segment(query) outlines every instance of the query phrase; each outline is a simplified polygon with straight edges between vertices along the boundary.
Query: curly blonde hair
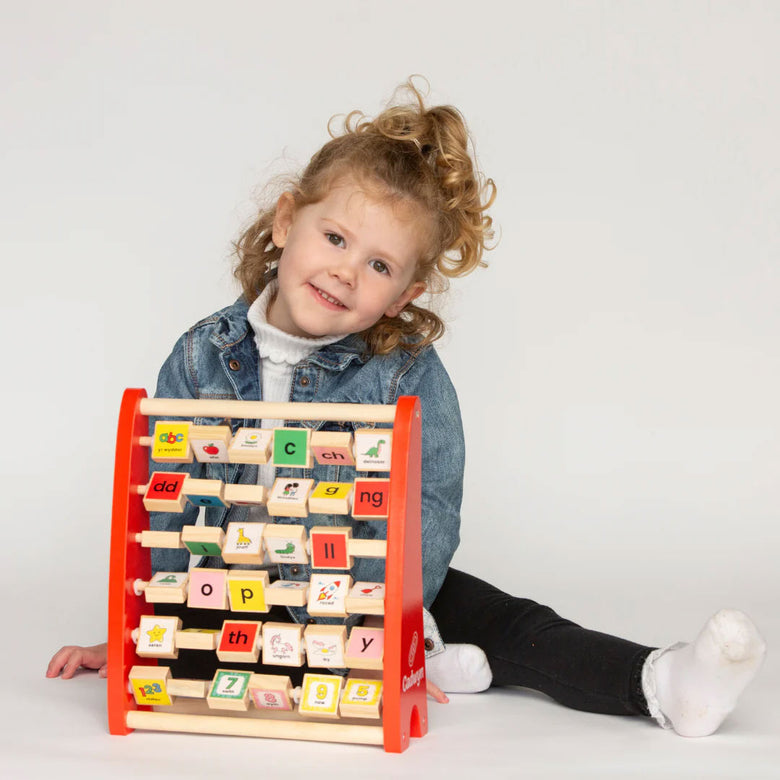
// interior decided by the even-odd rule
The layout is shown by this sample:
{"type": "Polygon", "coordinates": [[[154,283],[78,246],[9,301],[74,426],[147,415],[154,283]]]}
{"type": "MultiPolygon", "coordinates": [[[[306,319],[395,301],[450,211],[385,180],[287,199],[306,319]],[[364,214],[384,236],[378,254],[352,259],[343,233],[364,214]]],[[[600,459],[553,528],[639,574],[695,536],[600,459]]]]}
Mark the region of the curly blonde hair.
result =
{"type": "MultiPolygon", "coordinates": [[[[413,281],[423,281],[429,289],[444,290],[449,278],[462,276],[485,264],[482,257],[492,236],[492,219],[486,213],[496,197],[495,182],[480,175],[470,152],[470,140],[463,116],[452,106],[425,107],[423,96],[411,79],[395,93],[407,93],[412,99],[389,107],[372,120],[356,110],[345,116],[339,133],[333,131],[333,118],[328,126],[331,139],[312,158],[301,175],[289,184],[296,208],[321,201],[338,178],[348,176],[372,186],[380,197],[410,202],[430,217],[431,229],[427,249],[421,258],[413,281]]],[[[234,245],[238,260],[234,273],[242,286],[245,297],[251,304],[271,279],[283,251],[271,242],[276,205],[263,209],[234,245]]],[[[395,317],[384,316],[362,334],[370,354],[386,354],[400,346],[422,347],[442,336],[445,324],[435,313],[411,302],[395,317]]]]}

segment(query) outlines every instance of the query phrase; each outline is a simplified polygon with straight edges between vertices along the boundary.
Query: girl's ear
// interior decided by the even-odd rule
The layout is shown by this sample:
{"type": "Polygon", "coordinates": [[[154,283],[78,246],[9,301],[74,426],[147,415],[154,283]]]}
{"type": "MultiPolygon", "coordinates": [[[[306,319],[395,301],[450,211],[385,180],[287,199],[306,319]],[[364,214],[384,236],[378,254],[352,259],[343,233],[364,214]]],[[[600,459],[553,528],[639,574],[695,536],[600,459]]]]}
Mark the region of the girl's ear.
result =
{"type": "Polygon", "coordinates": [[[398,316],[406,305],[420,296],[425,291],[426,287],[425,282],[415,282],[408,286],[404,292],[397,298],[385,312],[385,315],[392,318],[398,316]]]}
{"type": "Polygon", "coordinates": [[[293,222],[295,211],[295,204],[293,196],[290,192],[285,192],[280,197],[277,203],[273,222],[272,237],[274,245],[281,249],[285,246],[290,228],[293,222]]]}

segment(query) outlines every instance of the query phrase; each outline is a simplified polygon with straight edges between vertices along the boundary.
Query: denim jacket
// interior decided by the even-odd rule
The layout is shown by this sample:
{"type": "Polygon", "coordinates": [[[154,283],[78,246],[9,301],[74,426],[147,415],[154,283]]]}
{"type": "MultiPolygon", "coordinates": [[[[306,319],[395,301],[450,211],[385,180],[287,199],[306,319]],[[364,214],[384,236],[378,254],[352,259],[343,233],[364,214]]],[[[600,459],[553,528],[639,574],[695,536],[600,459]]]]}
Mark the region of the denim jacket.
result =
{"type": "MultiPolygon", "coordinates": [[[[455,390],[434,349],[398,350],[384,356],[366,356],[364,341],[354,334],[322,348],[299,363],[294,369],[289,400],[297,402],[320,402],[394,404],[401,395],[419,395],[422,409],[422,522],[423,602],[427,610],[438,593],[458,544],[464,461],[463,431],[455,390]]],[[[160,371],[156,393],[157,397],[212,399],[261,400],[259,360],[253,332],[247,320],[248,304],[242,299],[197,323],[180,338],[160,371]]],[[[166,464],[165,470],[184,469],[195,477],[254,484],[257,479],[257,466],[241,464],[166,464]]],[[[313,526],[351,524],[354,539],[385,538],[386,526],[380,522],[353,521],[349,516],[310,514],[306,519],[274,518],[274,522],[302,522],[308,530],[313,526]]],[[[321,481],[351,481],[354,477],[354,467],[313,464],[313,469],[289,471],[278,467],[276,475],[306,477],[321,481]]],[[[185,550],[152,548],[152,563],[154,571],[182,571],[187,569],[189,553],[185,550]]],[[[198,509],[189,504],[183,513],[151,513],[152,530],[180,530],[182,525],[195,522],[198,509]]],[[[384,559],[356,558],[351,574],[355,581],[383,581],[384,559]]],[[[208,526],[226,527],[228,522],[245,520],[248,507],[235,505],[228,508],[207,508],[205,521],[208,526]]],[[[282,579],[309,581],[311,567],[300,564],[280,564],[279,575],[282,579]]],[[[354,430],[360,423],[339,425],[314,421],[302,423],[313,429],[354,430]]],[[[294,620],[305,623],[309,616],[304,608],[289,608],[294,620]]],[[[256,420],[234,419],[229,422],[234,432],[240,426],[256,427],[256,420]]],[[[195,425],[226,424],[224,420],[198,418],[195,425]]],[[[200,565],[222,565],[218,557],[200,565]]],[[[159,463],[150,466],[160,471],[159,463]]]]}

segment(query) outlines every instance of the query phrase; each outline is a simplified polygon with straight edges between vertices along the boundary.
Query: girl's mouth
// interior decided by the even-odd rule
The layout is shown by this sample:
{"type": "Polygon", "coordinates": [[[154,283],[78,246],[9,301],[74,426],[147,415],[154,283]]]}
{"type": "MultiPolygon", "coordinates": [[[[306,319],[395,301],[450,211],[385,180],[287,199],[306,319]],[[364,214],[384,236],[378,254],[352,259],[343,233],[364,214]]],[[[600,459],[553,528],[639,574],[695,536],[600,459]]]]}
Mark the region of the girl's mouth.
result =
{"type": "Polygon", "coordinates": [[[330,295],[323,290],[319,288],[312,284],[311,286],[314,292],[324,301],[331,305],[337,308],[342,309],[347,308],[344,304],[336,298],[330,295]]]}

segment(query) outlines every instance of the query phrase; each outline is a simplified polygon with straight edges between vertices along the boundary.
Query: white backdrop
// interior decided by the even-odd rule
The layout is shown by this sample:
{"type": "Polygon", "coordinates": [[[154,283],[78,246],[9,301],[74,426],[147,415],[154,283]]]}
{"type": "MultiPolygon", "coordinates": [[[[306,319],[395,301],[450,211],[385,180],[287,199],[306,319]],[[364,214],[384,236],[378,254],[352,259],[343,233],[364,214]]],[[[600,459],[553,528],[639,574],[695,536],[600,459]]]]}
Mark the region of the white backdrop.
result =
{"type": "Polygon", "coordinates": [[[470,122],[481,167],[499,186],[494,215],[500,234],[489,268],[455,284],[443,308],[451,325],[440,351],[459,391],[468,443],[463,542],[454,564],[598,628],[654,644],[690,637],[707,615],[722,605],[744,607],[777,646],[780,467],[780,309],[778,305],[780,241],[780,6],[772,2],[310,2],[0,2],[2,321],[6,355],[3,375],[5,536],[4,592],[27,594],[12,607],[39,639],[23,656],[37,676],[56,645],[103,638],[114,429],[121,392],[127,386],[153,387],[159,366],[184,328],[235,298],[230,245],[254,208],[254,199],[270,176],[299,167],[325,140],[328,117],[357,108],[375,114],[409,73],[423,73],[431,83],[431,102],[455,103],[470,122]]]}

